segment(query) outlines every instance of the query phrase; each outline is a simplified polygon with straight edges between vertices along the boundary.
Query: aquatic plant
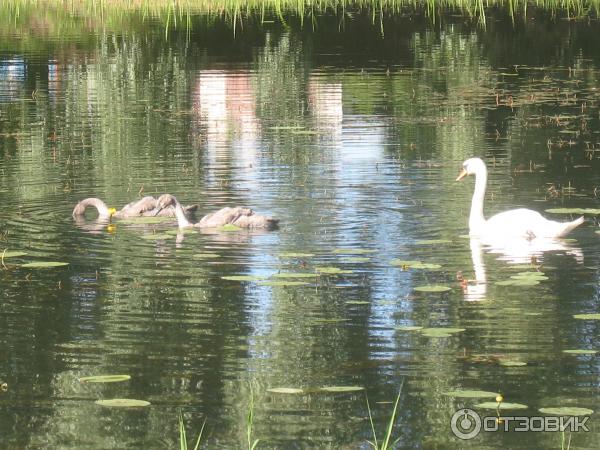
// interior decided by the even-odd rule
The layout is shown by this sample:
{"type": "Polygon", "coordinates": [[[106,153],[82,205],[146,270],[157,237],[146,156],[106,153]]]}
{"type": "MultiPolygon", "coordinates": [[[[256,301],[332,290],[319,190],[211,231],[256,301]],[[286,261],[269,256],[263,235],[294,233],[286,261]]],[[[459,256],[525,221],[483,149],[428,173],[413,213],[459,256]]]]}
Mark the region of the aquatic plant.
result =
{"type": "Polygon", "coordinates": [[[385,436],[381,444],[379,443],[372,416],[371,409],[369,404],[368,397],[366,397],[367,407],[373,437],[373,441],[367,441],[375,450],[385,450],[392,449],[400,439],[399,437],[391,443],[393,428],[395,423],[398,410],[398,406],[401,396],[404,380],[403,380],[400,386],[388,424],[385,436]]]}
{"type": "MultiPolygon", "coordinates": [[[[188,448],[186,433],[184,420],[182,412],[180,410],[179,415],[179,434],[180,450],[187,450],[188,448]]],[[[200,444],[206,420],[204,420],[194,447],[194,450],[198,449],[200,444]]]]}

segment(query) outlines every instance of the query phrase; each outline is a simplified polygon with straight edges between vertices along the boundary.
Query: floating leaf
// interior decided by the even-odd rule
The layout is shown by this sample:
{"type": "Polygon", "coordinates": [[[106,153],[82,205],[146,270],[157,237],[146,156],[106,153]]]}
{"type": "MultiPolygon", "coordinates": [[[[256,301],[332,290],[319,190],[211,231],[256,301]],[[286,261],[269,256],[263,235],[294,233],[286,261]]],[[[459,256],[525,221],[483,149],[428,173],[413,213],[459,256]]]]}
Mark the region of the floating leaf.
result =
{"type": "Polygon", "coordinates": [[[421,261],[411,260],[406,260],[394,259],[389,263],[394,266],[409,267],[416,265],[422,264],[422,262],[421,261]]]}
{"type": "Polygon", "coordinates": [[[500,360],[499,363],[500,365],[508,367],[515,367],[526,366],[527,364],[526,362],[514,360],[500,360]]]}
{"type": "Polygon", "coordinates": [[[451,289],[450,287],[439,285],[429,285],[425,286],[419,286],[414,288],[415,291],[429,293],[441,293],[450,291],[451,289]]]}
{"type": "Polygon", "coordinates": [[[344,302],[348,305],[368,305],[371,303],[368,301],[346,301],[348,302],[344,302]]]}
{"type": "Polygon", "coordinates": [[[575,319],[588,320],[600,320],[600,313],[589,313],[587,314],[577,314],[573,316],[575,319]]]}
{"type": "Polygon", "coordinates": [[[130,399],[106,399],[102,400],[97,400],[95,403],[102,406],[111,407],[142,407],[149,406],[150,402],[142,400],[130,399]]]}
{"type": "Polygon", "coordinates": [[[501,410],[508,409],[526,409],[529,407],[523,404],[517,403],[501,402],[500,404],[496,402],[484,402],[475,405],[475,407],[485,409],[494,409],[492,410],[501,409],[501,410]]]}
{"type": "Polygon", "coordinates": [[[540,408],[539,411],[545,414],[557,415],[564,416],[581,416],[590,415],[594,413],[594,411],[590,409],[586,408],[576,407],[548,407],[546,408],[540,408]]]}
{"type": "Polygon", "coordinates": [[[217,231],[224,232],[237,232],[242,230],[242,228],[232,224],[226,224],[222,226],[217,228],[217,231]]]}
{"type": "Polygon", "coordinates": [[[597,350],[583,349],[566,349],[568,350],[563,350],[563,353],[571,354],[584,355],[593,355],[599,352],[597,350]]]}
{"type": "Polygon", "coordinates": [[[350,248],[337,248],[333,250],[334,255],[335,254],[367,254],[374,253],[377,251],[373,249],[350,248]]]}
{"type": "Polygon", "coordinates": [[[257,275],[232,275],[230,276],[222,276],[221,279],[232,281],[257,281],[266,279],[266,277],[265,276],[257,275]]]}
{"type": "Polygon", "coordinates": [[[511,278],[519,277],[522,278],[540,278],[544,277],[546,280],[545,273],[536,271],[526,271],[524,272],[520,272],[515,275],[514,274],[511,278]]]}
{"type": "Polygon", "coordinates": [[[69,265],[69,263],[63,262],[43,261],[39,261],[37,262],[27,263],[22,265],[21,267],[26,268],[46,268],[61,267],[69,265]]]}
{"type": "Polygon", "coordinates": [[[549,213],[560,214],[575,214],[580,215],[584,214],[595,215],[600,215],[600,209],[592,208],[552,208],[544,210],[549,213]]]}
{"type": "Polygon", "coordinates": [[[399,331],[414,331],[421,330],[424,328],[421,326],[399,326],[395,328],[395,329],[399,331]]]}
{"type": "Polygon", "coordinates": [[[448,391],[442,394],[451,397],[470,398],[479,398],[492,397],[494,398],[500,394],[495,392],[479,390],[454,390],[452,391],[448,391]]]}
{"type": "Polygon", "coordinates": [[[523,287],[534,286],[540,284],[540,280],[536,279],[530,277],[528,278],[519,278],[501,281],[494,283],[499,286],[516,286],[523,287]]]}
{"type": "Polygon", "coordinates": [[[292,272],[290,273],[277,273],[272,276],[275,278],[314,278],[318,275],[315,273],[309,273],[305,272],[297,273],[292,272]]]}
{"type": "Polygon", "coordinates": [[[451,240],[441,239],[432,239],[430,240],[419,240],[415,242],[415,245],[435,245],[452,243],[452,241],[451,240]]]}
{"type": "Polygon", "coordinates": [[[432,263],[425,263],[420,261],[408,260],[404,260],[394,259],[389,263],[394,266],[399,266],[404,268],[419,269],[424,269],[435,270],[441,268],[441,265],[432,263]]]}
{"type": "Polygon", "coordinates": [[[192,255],[193,258],[200,259],[208,259],[217,258],[221,256],[215,253],[205,252],[207,253],[199,253],[192,255]]]}
{"type": "Polygon", "coordinates": [[[140,236],[144,239],[149,240],[163,240],[172,239],[174,236],[170,234],[164,233],[157,233],[155,234],[148,234],[140,236]]]}
{"type": "Polygon", "coordinates": [[[299,388],[274,387],[276,388],[271,388],[267,389],[267,392],[275,393],[280,394],[300,394],[304,392],[304,390],[299,388]]]}
{"type": "Polygon", "coordinates": [[[335,275],[338,274],[350,274],[354,272],[351,270],[343,270],[336,267],[316,267],[315,270],[320,273],[327,274],[335,275]]]}
{"type": "Polygon", "coordinates": [[[353,392],[360,391],[364,390],[364,387],[358,386],[329,386],[327,387],[322,387],[321,389],[322,391],[338,393],[349,392],[353,392]]]}
{"type": "Polygon", "coordinates": [[[313,257],[316,255],[312,253],[292,252],[284,252],[279,254],[279,257],[286,258],[306,258],[313,257]]]}
{"type": "Polygon", "coordinates": [[[0,251],[0,259],[4,259],[18,257],[27,255],[27,252],[17,251],[0,251]]]}
{"type": "Polygon", "coordinates": [[[82,377],[78,380],[83,383],[108,383],[126,381],[132,377],[129,375],[98,375],[96,376],[92,376],[82,377]]]}
{"type": "Polygon", "coordinates": [[[306,285],[310,284],[305,282],[299,281],[292,281],[280,280],[278,281],[264,281],[258,282],[259,285],[268,286],[298,286],[306,285]]]}

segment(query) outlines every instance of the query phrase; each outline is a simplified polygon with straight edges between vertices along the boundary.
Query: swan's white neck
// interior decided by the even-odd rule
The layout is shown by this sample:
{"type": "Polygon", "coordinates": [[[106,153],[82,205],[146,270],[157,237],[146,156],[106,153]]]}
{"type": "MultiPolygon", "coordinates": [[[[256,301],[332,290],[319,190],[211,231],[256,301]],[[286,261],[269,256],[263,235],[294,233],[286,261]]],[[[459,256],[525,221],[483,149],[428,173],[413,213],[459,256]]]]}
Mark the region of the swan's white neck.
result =
{"type": "Polygon", "coordinates": [[[470,234],[480,234],[484,227],[485,227],[486,221],[483,214],[483,205],[485,196],[487,180],[487,169],[484,165],[478,167],[475,176],[476,180],[475,183],[475,187],[472,199],[471,209],[469,219],[470,234]]]}
{"type": "Polygon", "coordinates": [[[177,220],[179,229],[180,228],[184,228],[192,226],[192,223],[188,221],[188,220],[185,215],[184,209],[178,201],[176,201],[175,204],[175,213],[177,220]]]}

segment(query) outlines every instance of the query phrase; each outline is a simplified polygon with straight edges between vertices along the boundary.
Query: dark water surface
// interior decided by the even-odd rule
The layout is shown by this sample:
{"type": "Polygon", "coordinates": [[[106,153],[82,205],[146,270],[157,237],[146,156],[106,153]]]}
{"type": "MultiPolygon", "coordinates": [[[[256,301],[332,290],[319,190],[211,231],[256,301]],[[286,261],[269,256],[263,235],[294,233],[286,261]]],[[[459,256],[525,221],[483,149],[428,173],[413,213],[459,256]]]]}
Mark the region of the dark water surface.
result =
{"type": "MultiPolygon", "coordinates": [[[[474,155],[486,159],[490,170],[486,214],[523,206],[540,211],[560,207],[600,208],[600,24],[535,18],[523,23],[489,20],[486,30],[451,19],[434,24],[415,18],[396,18],[380,28],[359,17],[340,28],[333,18],[313,30],[269,26],[232,30],[220,24],[168,31],[151,21],[120,32],[94,28],[87,35],[44,26],[1,34],[0,68],[0,250],[25,251],[25,256],[4,259],[0,277],[0,381],[8,384],[0,396],[0,447],[70,449],[178,448],[178,412],[182,410],[190,437],[196,437],[205,419],[204,448],[247,449],[247,414],[253,401],[253,438],[261,439],[258,448],[366,449],[371,435],[365,392],[381,442],[402,381],[398,423],[393,434],[400,448],[561,448],[561,438],[571,439],[572,448],[600,448],[598,411],[588,421],[589,433],[485,433],[463,442],[452,435],[449,421],[458,408],[468,406],[486,416],[497,412],[473,406],[488,399],[464,399],[443,395],[453,389],[478,389],[503,393],[504,401],[526,404],[528,409],[503,411],[504,415],[535,416],[540,407],[571,406],[599,409],[599,356],[564,353],[573,349],[600,350],[599,321],[574,319],[573,314],[600,312],[600,235],[596,216],[590,215],[569,241],[535,247],[521,243],[494,251],[465,237],[473,180],[454,183],[461,161],[474,155]],[[153,234],[176,229],[175,224],[76,227],[70,213],[77,201],[95,195],[116,208],[143,195],[158,195],[166,191],[206,213],[227,205],[242,204],[282,219],[275,232],[206,232],[154,240],[153,234]],[[307,279],[304,286],[277,286],[221,279],[233,275],[271,276],[279,272],[313,272],[322,265],[353,272],[307,279]],[[533,258],[548,279],[529,287],[495,285],[528,267],[533,258]],[[112,398],[146,399],[152,406],[135,409],[102,408],[94,401],[112,398]],[[128,373],[130,381],[106,384],[80,383],[80,376],[128,373]],[[465,328],[442,338],[400,328],[408,326],[465,328]],[[440,264],[439,270],[402,268],[390,264],[394,258],[440,264]],[[69,266],[34,270],[19,266],[31,261],[64,261],[69,266]],[[437,283],[453,288],[445,294],[419,293],[414,287],[437,283]],[[359,386],[363,391],[333,393],[319,389],[328,386],[359,386]],[[298,394],[271,393],[271,388],[300,388],[298,394]],[[474,282],[464,291],[456,273],[474,282]]],[[[544,213],[561,221],[572,216],[544,213]]]]}

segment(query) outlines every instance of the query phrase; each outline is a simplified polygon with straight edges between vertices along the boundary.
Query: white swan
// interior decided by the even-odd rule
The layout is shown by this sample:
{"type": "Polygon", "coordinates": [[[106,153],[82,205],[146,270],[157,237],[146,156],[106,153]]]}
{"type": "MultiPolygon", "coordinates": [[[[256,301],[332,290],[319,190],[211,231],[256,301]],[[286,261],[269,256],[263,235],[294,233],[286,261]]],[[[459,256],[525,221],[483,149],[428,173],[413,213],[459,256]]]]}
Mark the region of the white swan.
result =
{"type": "Polygon", "coordinates": [[[487,169],[484,162],[479,158],[472,158],[464,161],[462,171],[455,181],[459,181],[467,175],[475,175],[476,179],[469,219],[470,234],[476,236],[486,236],[498,239],[512,237],[524,237],[529,239],[540,238],[558,238],[564,236],[584,222],[585,218],[581,217],[571,222],[557,222],[546,219],[538,212],[523,208],[506,211],[498,214],[486,220],[483,214],[483,205],[487,181],[487,169]]]}

